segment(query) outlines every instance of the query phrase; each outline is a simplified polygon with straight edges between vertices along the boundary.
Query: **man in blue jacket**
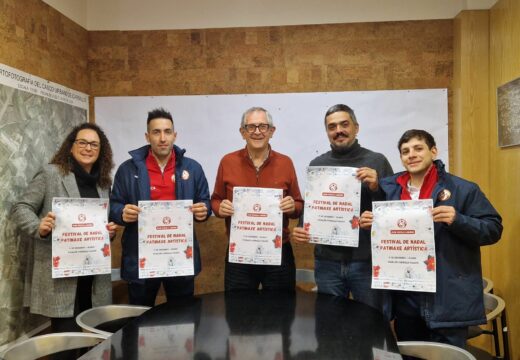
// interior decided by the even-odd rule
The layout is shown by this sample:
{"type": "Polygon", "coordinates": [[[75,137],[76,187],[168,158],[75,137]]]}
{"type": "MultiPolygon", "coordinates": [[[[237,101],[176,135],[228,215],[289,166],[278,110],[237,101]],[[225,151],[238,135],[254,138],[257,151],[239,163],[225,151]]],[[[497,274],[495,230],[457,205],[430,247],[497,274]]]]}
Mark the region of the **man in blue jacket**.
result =
{"type": "MultiPolygon", "coordinates": [[[[115,177],[110,202],[110,220],[125,227],[122,238],[122,254],[121,277],[128,282],[129,304],[153,306],[158,291],[162,282],[168,300],[179,296],[192,295],[194,291],[194,276],[189,276],[147,279],[138,279],[138,220],[140,209],[137,205],[139,200],[193,200],[192,210],[195,221],[204,221],[210,216],[210,196],[207,181],[201,165],[195,161],[184,156],[185,150],[174,145],[176,134],[171,113],[159,108],[148,112],[146,140],[150,144],[129,152],[131,158],[120,165],[115,177]]],[[[196,276],[201,269],[199,245],[194,232],[194,271],[196,276]]]]}
{"type": "MultiPolygon", "coordinates": [[[[465,348],[468,326],[486,323],[483,299],[480,246],[496,243],[500,238],[503,230],[500,216],[476,184],[447,173],[442,162],[436,159],[437,151],[435,141],[431,134],[423,130],[408,130],[403,134],[398,143],[401,161],[406,171],[381,180],[380,186],[386,195],[387,200],[433,199],[434,205],[432,212],[434,227],[437,269],[436,293],[395,291],[392,295],[396,334],[399,341],[418,340],[442,342],[465,348]]],[[[360,221],[360,226],[367,229],[371,226],[373,218],[371,212],[363,212],[360,221]]]]}

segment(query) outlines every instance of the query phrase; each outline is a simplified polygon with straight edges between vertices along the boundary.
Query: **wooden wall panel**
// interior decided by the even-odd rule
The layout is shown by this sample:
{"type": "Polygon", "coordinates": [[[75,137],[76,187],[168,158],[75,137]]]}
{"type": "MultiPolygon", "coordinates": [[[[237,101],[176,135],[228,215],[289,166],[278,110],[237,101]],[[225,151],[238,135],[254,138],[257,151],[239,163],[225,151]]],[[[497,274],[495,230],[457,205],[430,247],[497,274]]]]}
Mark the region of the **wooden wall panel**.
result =
{"type": "MultiPolygon", "coordinates": [[[[488,147],[481,144],[488,144],[491,140],[490,129],[492,125],[489,119],[489,59],[489,11],[483,10],[481,11],[463,11],[454,19],[454,67],[452,88],[453,92],[453,124],[452,129],[453,137],[452,156],[454,160],[453,172],[462,177],[477,183],[488,196],[490,195],[489,181],[490,177],[489,166],[489,154],[488,147]]],[[[483,247],[482,252],[482,262],[484,275],[489,277],[490,265],[489,247],[483,247]]]]}
{"type": "MultiPolygon", "coordinates": [[[[489,195],[489,154],[488,147],[481,144],[488,144],[490,140],[489,103],[489,79],[487,75],[489,71],[489,11],[463,11],[454,20],[454,65],[452,90],[453,94],[453,125],[452,129],[454,141],[452,148],[454,162],[452,172],[462,177],[475,182],[489,195]]],[[[484,276],[490,276],[490,247],[481,247],[483,272],[484,276]]],[[[483,348],[489,351],[492,349],[492,340],[488,337],[480,337],[471,341],[472,345],[483,348]]]]}
{"type": "Polygon", "coordinates": [[[498,294],[506,299],[510,334],[513,350],[513,359],[520,359],[520,282],[517,277],[520,272],[520,263],[518,259],[520,252],[520,243],[519,239],[520,229],[520,146],[499,149],[497,138],[496,91],[497,87],[520,76],[520,0],[499,0],[490,12],[490,75],[489,104],[490,140],[488,148],[490,155],[490,179],[491,197],[498,210],[502,214],[504,223],[504,233],[502,239],[493,250],[490,255],[491,270],[490,275],[494,281],[498,294]]]}
{"type": "MultiPolygon", "coordinates": [[[[520,246],[516,238],[520,230],[520,193],[517,189],[520,178],[520,147],[499,149],[497,137],[496,94],[496,87],[520,76],[520,10],[520,3],[515,0],[500,0],[490,11],[465,11],[458,15],[454,22],[453,122],[454,147],[453,147],[455,171],[460,175],[479,183],[503,218],[504,233],[498,244],[482,248],[482,259],[484,275],[492,279],[495,285],[495,293],[504,298],[507,304],[509,336],[513,353],[512,359],[520,359],[520,287],[516,276],[520,271],[520,264],[517,259],[520,252],[520,246]]],[[[490,349],[491,342],[483,343],[479,342],[490,349]]]]}
{"type": "Polygon", "coordinates": [[[452,21],[448,20],[395,22],[222,29],[104,32],[89,32],[89,67],[92,96],[139,95],[178,95],[330,91],[433,88],[449,87],[452,74],[452,21]]]}
{"type": "Polygon", "coordinates": [[[454,72],[452,89],[454,98],[453,104],[454,108],[453,117],[453,133],[454,143],[452,148],[455,161],[453,172],[479,184],[486,193],[489,188],[489,153],[486,148],[482,148],[482,143],[490,143],[490,124],[488,115],[489,81],[488,77],[489,69],[489,13],[486,9],[482,11],[464,11],[457,16],[454,21],[454,72]]]}
{"type": "Polygon", "coordinates": [[[88,32],[40,0],[0,0],[0,62],[26,72],[82,92],[89,93],[89,84],[87,66],[88,42],[88,32]]]}

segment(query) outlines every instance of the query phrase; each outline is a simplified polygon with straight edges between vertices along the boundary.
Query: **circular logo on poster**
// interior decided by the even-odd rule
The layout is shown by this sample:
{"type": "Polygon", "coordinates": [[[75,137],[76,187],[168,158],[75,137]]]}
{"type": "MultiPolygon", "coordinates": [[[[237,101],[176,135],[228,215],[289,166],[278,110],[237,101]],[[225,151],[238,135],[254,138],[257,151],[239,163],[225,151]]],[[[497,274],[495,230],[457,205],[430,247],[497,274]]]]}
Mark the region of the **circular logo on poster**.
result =
{"type": "Polygon", "coordinates": [[[78,217],[78,221],[82,222],[86,221],[86,215],[84,214],[79,214],[78,217]]]}
{"type": "Polygon", "coordinates": [[[167,216],[162,218],[164,219],[162,220],[163,224],[168,225],[171,223],[171,218],[167,216]]]}
{"type": "Polygon", "coordinates": [[[337,191],[337,187],[338,188],[336,183],[331,183],[329,186],[329,190],[332,191],[337,191]]]}
{"type": "Polygon", "coordinates": [[[407,225],[407,223],[405,219],[399,219],[397,222],[397,226],[400,228],[405,228],[407,225]]]}
{"type": "Polygon", "coordinates": [[[261,205],[257,203],[258,204],[254,204],[253,209],[255,212],[260,212],[261,210],[261,205]]]}

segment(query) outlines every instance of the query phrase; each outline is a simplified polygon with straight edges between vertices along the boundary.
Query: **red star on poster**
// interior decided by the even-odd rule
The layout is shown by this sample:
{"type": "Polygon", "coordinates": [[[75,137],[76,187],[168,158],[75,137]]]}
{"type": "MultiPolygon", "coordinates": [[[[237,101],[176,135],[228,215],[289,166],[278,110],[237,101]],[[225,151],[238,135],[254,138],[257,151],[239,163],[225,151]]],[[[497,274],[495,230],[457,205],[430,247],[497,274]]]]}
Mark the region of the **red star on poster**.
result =
{"type": "Polygon", "coordinates": [[[110,354],[111,356],[110,350],[104,350],[102,355],[102,359],[105,360],[110,360],[110,354]]]}
{"type": "Polygon", "coordinates": [[[110,246],[107,244],[105,244],[101,250],[103,252],[103,256],[106,257],[110,256],[110,246]]]}
{"type": "Polygon", "coordinates": [[[192,353],[193,351],[193,340],[191,339],[187,339],[185,343],[185,348],[188,353],[192,353]]]}
{"type": "Polygon", "coordinates": [[[281,248],[282,246],[282,240],[280,236],[278,234],[273,241],[274,243],[274,247],[277,248],[281,248]]]}
{"type": "Polygon", "coordinates": [[[378,265],[374,266],[373,267],[373,277],[377,278],[379,275],[379,274],[381,267],[378,265]]]}
{"type": "Polygon", "coordinates": [[[191,246],[187,246],[186,250],[184,250],[185,254],[187,259],[192,258],[193,254],[193,251],[191,246]]]}
{"type": "Polygon", "coordinates": [[[430,255],[428,255],[428,257],[426,261],[424,261],[424,263],[426,266],[428,272],[433,271],[435,271],[435,257],[430,255]]]}
{"type": "Polygon", "coordinates": [[[58,266],[59,268],[60,257],[58,256],[56,256],[52,258],[53,262],[53,267],[57,268],[58,266]]]}
{"type": "Polygon", "coordinates": [[[353,216],[353,217],[349,222],[351,223],[351,227],[352,229],[356,229],[359,228],[359,224],[360,220],[359,217],[355,216],[353,216]]]}

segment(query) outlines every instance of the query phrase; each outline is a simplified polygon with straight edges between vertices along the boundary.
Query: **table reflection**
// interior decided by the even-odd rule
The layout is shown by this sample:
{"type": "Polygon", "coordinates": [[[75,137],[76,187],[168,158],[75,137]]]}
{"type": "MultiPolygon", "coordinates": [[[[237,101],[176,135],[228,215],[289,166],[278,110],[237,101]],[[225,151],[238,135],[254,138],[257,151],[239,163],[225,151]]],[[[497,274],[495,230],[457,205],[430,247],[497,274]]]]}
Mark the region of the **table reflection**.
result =
{"type": "Polygon", "coordinates": [[[282,293],[269,291],[254,292],[229,292],[225,294],[226,319],[230,332],[228,339],[228,359],[239,359],[278,360],[290,358],[290,340],[291,326],[294,320],[296,304],[296,292],[286,292],[282,293]]]}
{"type": "Polygon", "coordinates": [[[81,359],[231,359],[355,359],[396,358],[397,346],[388,324],[379,312],[365,305],[346,299],[334,296],[303,292],[255,291],[234,292],[209,294],[180,299],[154,307],[136,319],[85,355],[81,359]]]}

